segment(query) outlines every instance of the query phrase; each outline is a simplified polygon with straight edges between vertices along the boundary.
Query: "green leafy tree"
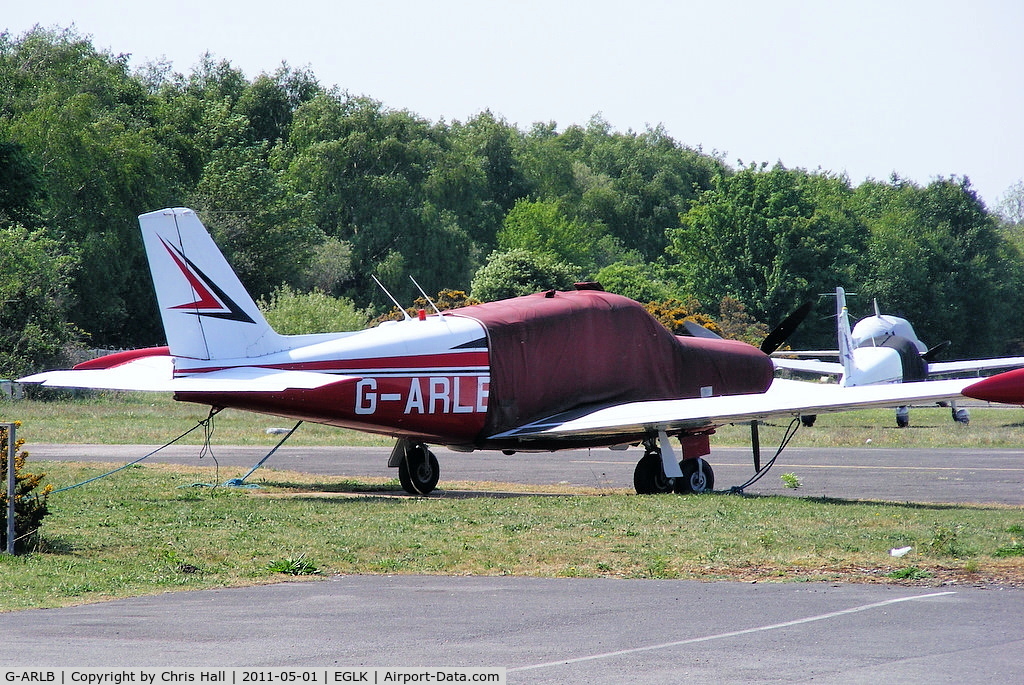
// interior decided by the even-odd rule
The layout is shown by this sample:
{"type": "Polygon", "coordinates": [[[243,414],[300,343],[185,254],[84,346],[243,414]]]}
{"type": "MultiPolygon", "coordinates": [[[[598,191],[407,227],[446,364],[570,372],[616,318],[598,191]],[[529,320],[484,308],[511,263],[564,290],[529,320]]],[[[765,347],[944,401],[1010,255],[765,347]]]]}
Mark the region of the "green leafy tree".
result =
{"type": "Polygon", "coordinates": [[[361,304],[385,308],[387,299],[370,281],[369,275],[376,272],[400,300],[412,301],[416,290],[405,276],[412,273],[428,291],[468,282],[471,272],[467,258],[472,244],[459,213],[438,203],[442,194],[427,192],[438,168],[446,160],[444,127],[436,127],[406,111],[387,111],[376,101],[333,94],[315,96],[296,111],[289,143],[276,158],[290,191],[301,199],[303,221],[321,231],[323,235],[351,244],[351,265],[356,276],[346,294],[361,304]]]}
{"type": "Polygon", "coordinates": [[[293,284],[302,281],[317,243],[323,241],[322,234],[302,221],[287,199],[286,190],[266,162],[267,152],[265,143],[248,143],[239,140],[223,145],[213,152],[189,204],[202,213],[205,224],[242,280],[256,297],[267,295],[277,286],[283,283],[293,284]]]}
{"type": "Polygon", "coordinates": [[[711,187],[712,178],[728,171],[720,159],[681,145],[667,135],[663,127],[650,128],[642,133],[612,131],[610,124],[595,116],[586,127],[574,126],[557,135],[553,125],[535,125],[526,141],[523,166],[530,171],[530,179],[540,198],[558,200],[566,214],[585,223],[603,225],[621,243],[640,253],[647,261],[653,261],[662,255],[667,243],[665,231],[678,226],[678,216],[687,210],[700,191],[711,187]]]}
{"type": "Polygon", "coordinates": [[[328,237],[311,248],[308,264],[300,275],[299,284],[301,288],[308,291],[317,290],[336,297],[340,296],[346,286],[351,285],[355,278],[352,265],[352,247],[350,243],[334,238],[328,237]]]}
{"type": "Polygon", "coordinates": [[[0,141],[0,225],[20,224],[27,227],[35,227],[41,224],[41,204],[43,196],[42,179],[37,164],[23,146],[10,141],[0,141]]]}
{"type": "Polygon", "coordinates": [[[749,344],[759,347],[770,332],[767,325],[754,319],[747,311],[742,302],[728,296],[723,298],[719,304],[719,313],[717,319],[717,324],[722,336],[729,339],[740,340],[749,344]]]}
{"type": "Polygon", "coordinates": [[[47,236],[43,230],[31,231],[17,224],[0,228],[0,321],[0,377],[15,378],[36,371],[61,365],[65,361],[66,347],[80,338],[82,332],[69,322],[74,303],[69,286],[73,280],[76,259],[64,249],[60,242],[47,236]]]}
{"type": "Polygon", "coordinates": [[[1002,194],[997,202],[996,211],[997,215],[1003,222],[1012,226],[1024,226],[1024,179],[1021,179],[1012,185],[1002,194]]]}
{"type": "Polygon", "coordinates": [[[308,69],[294,70],[283,63],[272,75],[261,74],[245,87],[234,106],[233,111],[245,117],[248,122],[254,141],[261,141],[271,144],[288,139],[295,110],[303,103],[324,92],[313,74],[308,69]]]}
{"type": "Polygon", "coordinates": [[[350,299],[332,297],[320,291],[300,293],[287,286],[282,286],[274,291],[268,298],[261,298],[257,303],[271,327],[279,333],[289,335],[354,331],[363,329],[370,318],[367,312],[357,309],[350,299]]]}
{"type": "Polygon", "coordinates": [[[496,245],[496,236],[504,217],[520,199],[530,195],[533,186],[522,169],[524,137],[516,128],[488,111],[484,111],[463,124],[455,121],[450,128],[448,144],[454,153],[453,159],[441,170],[452,170],[445,174],[447,193],[435,201],[447,208],[456,210],[470,237],[479,250],[489,253],[496,245]]]}
{"type": "MultiPolygon", "coordinates": [[[[844,178],[787,169],[779,165],[769,170],[764,167],[749,167],[733,175],[717,177],[713,189],[703,193],[682,219],[682,227],[671,232],[670,252],[678,261],[678,276],[687,290],[703,301],[720,301],[727,296],[738,299],[757,321],[778,322],[804,302],[843,284],[858,283],[862,255],[867,251],[868,231],[852,208],[851,189],[844,178]]],[[[834,323],[807,320],[796,335],[810,346],[834,344],[834,323]]]]}
{"type": "Polygon", "coordinates": [[[1008,341],[1022,337],[1022,310],[1017,295],[1024,279],[1019,253],[1004,237],[965,178],[940,179],[923,188],[896,178],[890,184],[874,183],[862,185],[857,194],[872,234],[864,292],[869,298],[877,298],[884,310],[909,318],[920,338],[931,344],[951,339],[950,358],[1004,354],[1008,341]]]}
{"type": "Polygon", "coordinates": [[[45,191],[40,205],[43,221],[50,231],[77,246],[81,265],[73,287],[79,300],[72,314],[76,323],[90,332],[96,345],[119,345],[138,338],[152,340],[161,335],[138,229],[137,214],[167,204],[177,188],[179,176],[174,157],[162,145],[153,122],[150,97],[142,83],[128,72],[126,56],[98,51],[72,30],[35,29],[16,39],[0,33],[0,103],[0,139],[17,143],[36,161],[45,191]]]}
{"type": "Polygon", "coordinates": [[[608,235],[604,226],[600,224],[589,224],[566,216],[555,202],[543,201],[519,200],[506,216],[498,237],[499,251],[523,250],[550,255],[558,261],[578,266],[585,273],[592,274],[622,251],[608,235]]]}
{"type": "Polygon", "coordinates": [[[667,282],[656,266],[648,264],[633,264],[622,262],[617,262],[600,269],[594,279],[599,282],[605,290],[628,297],[642,303],[667,300],[671,298],[674,288],[667,282]]]}
{"type": "Polygon", "coordinates": [[[576,267],[559,261],[545,253],[535,253],[520,248],[506,252],[494,252],[488,257],[485,265],[479,269],[473,279],[471,292],[474,298],[484,302],[509,298],[551,289],[564,290],[570,289],[577,278],[576,267]]]}

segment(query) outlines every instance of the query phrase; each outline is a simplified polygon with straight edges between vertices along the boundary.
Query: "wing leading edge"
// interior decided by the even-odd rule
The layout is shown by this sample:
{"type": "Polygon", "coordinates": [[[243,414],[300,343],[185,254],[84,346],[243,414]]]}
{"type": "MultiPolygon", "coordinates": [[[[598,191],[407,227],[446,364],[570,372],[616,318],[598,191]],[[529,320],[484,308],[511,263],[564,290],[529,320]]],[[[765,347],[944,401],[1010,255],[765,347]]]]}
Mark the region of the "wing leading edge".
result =
{"type": "Polygon", "coordinates": [[[727,424],[785,416],[827,413],[875,407],[893,407],[918,402],[933,402],[964,398],[960,391],[978,379],[963,379],[849,387],[776,379],[765,393],[704,398],[634,402],[583,411],[566,412],[492,436],[493,440],[510,439],[520,440],[570,438],[586,435],[597,436],[632,435],[665,431],[695,430],[727,424]]]}

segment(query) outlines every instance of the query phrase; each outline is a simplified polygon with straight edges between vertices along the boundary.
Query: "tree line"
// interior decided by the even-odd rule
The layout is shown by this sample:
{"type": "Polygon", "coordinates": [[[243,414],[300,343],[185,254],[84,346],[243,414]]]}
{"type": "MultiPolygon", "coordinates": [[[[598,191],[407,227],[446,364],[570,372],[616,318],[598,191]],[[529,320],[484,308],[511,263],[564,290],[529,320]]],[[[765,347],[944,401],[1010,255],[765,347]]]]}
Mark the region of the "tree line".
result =
{"type": "Polygon", "coordinates": [[[855,293],[854,314],[866,314],[874,297],[884,311],[908,317],[926,342],[950,339],[953,356],[1002,354],[1020,345],[1024,317],[1016,294],[1024,280],[1020,218],[989,212],[964,177],[937,179],[924,186],[895,177],[852,185],[843,175],[763,164],[729,166],[722,157],[675,141],[662,126],[620,133],[597,115],[585,125],[536,124],[524,131],[486,110],[462,122],[433,121],[321,83],[311,71],[286,65],[250,79],[230,63],[207,55],[186,75],[156,61],[131,71],[127,57],[97,49],[74,29],[35,29],[20,36],[0,33],[0,373],[10,376],[62,363],[69,346],[136,347],[163,343],[136,215],[165,206],[190,206],[198,213],[254,296],[271,305],[308,294],[370,317],[384,313],[392,304],[369,277],[376,274],[402,303],[418,297],[411,275],[429,292],[461,291],[483,301],[591,280],[661,310],[674,308],[761,332],[807,300],[822,300],[793,345],[834,347],[833,303],[820,297],[840,285],[855,293]]]}

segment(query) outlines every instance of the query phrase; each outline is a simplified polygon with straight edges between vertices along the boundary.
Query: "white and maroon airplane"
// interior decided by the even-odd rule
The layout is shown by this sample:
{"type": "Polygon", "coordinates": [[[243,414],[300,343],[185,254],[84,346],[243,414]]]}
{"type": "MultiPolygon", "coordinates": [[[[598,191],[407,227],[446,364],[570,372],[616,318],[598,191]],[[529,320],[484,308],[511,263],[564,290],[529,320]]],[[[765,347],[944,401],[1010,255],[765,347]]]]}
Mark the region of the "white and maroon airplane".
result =
{"type": "Polygon", "coordinates": [[[291,336],[277,334],[269,325],[193,211],[177,207],[140,215],[140,223],[167,339],[168,346],[112,354],[64,370],[41,373],[20,380],[47,386],[172,392],[177,400],[241,409],[393,436],[399,439],[389,461],[408,493],[429,494],[438,482],[439,466],[427,444],[441,444],[457,450],[554,451],[570,448],[644,446],[633,479],[638,493],[699,492],[713,488],[713,470],[702,457],[710,452],[709,437],[720,425],[778,417],[956,399],[969,379],[848,388],[776,379],[769,355],[740,341],[674,336],[633,300],[596,289],[541,293],[392,322],[357,332],[291,336]],[[683,459],[676,458],[669,437],[679,439],[683,459]]]}

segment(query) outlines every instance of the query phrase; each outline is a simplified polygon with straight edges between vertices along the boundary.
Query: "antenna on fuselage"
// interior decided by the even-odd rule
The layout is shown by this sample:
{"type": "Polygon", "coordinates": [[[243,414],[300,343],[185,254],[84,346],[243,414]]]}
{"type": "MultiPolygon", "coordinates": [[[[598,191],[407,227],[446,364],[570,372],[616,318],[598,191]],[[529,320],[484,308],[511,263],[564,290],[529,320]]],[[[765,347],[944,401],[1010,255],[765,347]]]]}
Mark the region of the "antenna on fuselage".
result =
{"type": "Polygon", "coordinates": [[[371,274],[371,277],[375,282],[387,296],[402,313],[405,320],[409,320],[412,318],[407,312],[384,286],[376,276],[371,274]]]}
{"type": "Polygon", "coordinates": [[[443,318],[443,314],[436,305],[430,298],[419,284],[412,275],[409,275],[410,280],[411,280],[424,298],[431,306],[437,314],[438,316],[443,318]]]}

